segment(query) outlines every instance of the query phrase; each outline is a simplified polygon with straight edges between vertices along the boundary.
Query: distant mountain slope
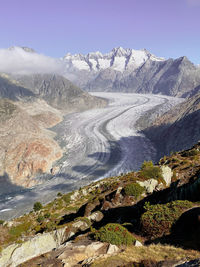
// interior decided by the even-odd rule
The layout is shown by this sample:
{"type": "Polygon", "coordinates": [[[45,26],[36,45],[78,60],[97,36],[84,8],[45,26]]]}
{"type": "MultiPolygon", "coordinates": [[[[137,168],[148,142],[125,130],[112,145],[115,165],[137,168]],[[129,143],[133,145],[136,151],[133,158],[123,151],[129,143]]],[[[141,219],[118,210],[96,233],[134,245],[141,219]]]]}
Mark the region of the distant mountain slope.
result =
{"type": "Polygon", "coordinates": [[[177,59],[167,59],[159,58],[153,55],[146,50],[142,50],[124,49],[120,47],[119,48],[115,48],[109,53],[104,55],[99,52],[82,55],[81,54],[75,55],[67,54],[63,59],[66,64],[66,71],[65,75],[76,84],[88,91],[113,91],[162,94],[174,96],[187,96],[191,90],[192,90],[200,84],[200,69],[189,61],[186,57],[181,57],[177,59]]]}
{"type": "Polygon", "coordinates": [[[19,189],[15,185],[29,187],[42,182],[34,178],[40,173],[51,173],[52,164],[62,156],[62,150],[53,138],[54,137],[54,133],[46,129],[55,125],[63,118],[60,112],[47,105],[44,100],[39,100],[32,102],[28,102],[24,103],[19,101],[15,102],[7,99],[0,99],[0,194],[7,193],[19,189]]]}
{"type": "Polygon", "coordinates": [[[32,91],[17,84],[14,81],[10,80],[8,76],[6,75],[0,74],[0,98],[7,98],[15,101],[20,99],[23,98],[23,99],[26,98],[34,97],[35,95],[32,91]]]}
{"type": "Polygon", "coordinates": [[[152,126],[144,130],[144,132],[157,146],[160,153],[158,156],[165,154],[169,154],[170,152],[179,150],[188,149],[192,145],[196,144],[200,139],[200,94],[197,94],[186,101],[177,106],[159,118],[154,122],[152,126]]]}
{"type": "Polygon", "coordinates": [[[91,108],[104,106],[107,103],[103,100],[92,96],[73,85],[70,81],[63,77],[59,75],[53,74],[43,74],[21,75],[4,75],[0,76],[0,98],[7,98],[13,100],[22,100],[28,97],[31,99],[35,99],[39,98],[44,100],[50,105],[56,108],[61,109],[68,112],[79,111],[91,108]]]}

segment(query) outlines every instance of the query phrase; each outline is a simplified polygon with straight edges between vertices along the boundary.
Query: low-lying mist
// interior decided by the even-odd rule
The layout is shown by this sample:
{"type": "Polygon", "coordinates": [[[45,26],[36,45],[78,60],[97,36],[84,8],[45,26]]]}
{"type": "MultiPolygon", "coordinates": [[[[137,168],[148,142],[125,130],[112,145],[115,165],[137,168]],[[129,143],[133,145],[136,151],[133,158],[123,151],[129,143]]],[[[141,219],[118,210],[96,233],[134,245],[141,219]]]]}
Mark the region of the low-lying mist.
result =
{"type": "Polygon", "coordinates": [[[62,74],[64,70],[64,64],[62,60],[53,58],[40,54],[37,53],[30,49],[30,50],[19,47],[13,47],[9,49],[0,49],[0,72],[15,74],[24,74],[45,73],[53,73],[62,74]]]}

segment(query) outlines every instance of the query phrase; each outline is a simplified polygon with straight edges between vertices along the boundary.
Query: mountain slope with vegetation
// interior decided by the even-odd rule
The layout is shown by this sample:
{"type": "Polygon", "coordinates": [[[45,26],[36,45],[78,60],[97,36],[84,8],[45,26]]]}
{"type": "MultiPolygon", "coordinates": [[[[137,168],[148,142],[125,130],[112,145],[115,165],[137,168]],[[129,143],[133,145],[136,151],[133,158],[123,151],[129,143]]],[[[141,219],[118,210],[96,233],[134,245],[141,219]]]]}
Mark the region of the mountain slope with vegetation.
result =
{"type": "Polygon", "coordinates": [[[175,266],[186,261],[200,258],[199,228],[200,200],[199,190],[200,178],[200,143],[188,150],[179,152],[167,157],[162,158],[157,166],[150,162],[144,162],[139,172],[132,172],[116,177],[112,177],[96,182],[65,195],[59,193],[55,200],[45,205],[36,202],[30,213],[8,222],[1,222],[1,238],[0,242],[2,248],[0,262],[3,266],[7,266],[15,260],[15,264],[21,264],[20,266],[63,266],[116,266],[171,266],[175,266]],[[27,263],[22,263],[29,260],[27,263]]]}

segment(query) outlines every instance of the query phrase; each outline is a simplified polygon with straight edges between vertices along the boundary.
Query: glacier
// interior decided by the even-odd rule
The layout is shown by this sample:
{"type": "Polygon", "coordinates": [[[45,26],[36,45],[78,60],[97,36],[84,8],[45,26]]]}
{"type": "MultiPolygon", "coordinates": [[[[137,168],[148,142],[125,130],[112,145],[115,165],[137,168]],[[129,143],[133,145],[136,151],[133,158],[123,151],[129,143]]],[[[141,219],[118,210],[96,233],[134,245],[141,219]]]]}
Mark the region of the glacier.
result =
{"type": "Polygon", "coordinates": [[[126,93],[92,93],[93,95],[107,99],[109,103],[107,107],[100,109],[95,109],[82,112],[69,114],[65,116],[63,121],[52,129],[57,133],[56,139],[65,152],[63,157],[58,163],[60,171],[55,175],[51,175],[36,177],[44,183],[30,189],[22,189],[9,195],[5,194],[0,196],[0,214],[1,219],[7,220],[25,213],[31,210],[35,201],[40,201],[43,203],[47,203],[56,197],[58,191],[65,193],[79,188],[92,182],[105,177],[120,175],[122,173],[139,169],[144,160],[156,160],[156,150],[151,142],[139,131],[135,125],[139,118],[154,108],[158,106],[158,114],[165,112],[177,104],[182,102],[184,99],[160,95],[147,95],[126,93]]]}

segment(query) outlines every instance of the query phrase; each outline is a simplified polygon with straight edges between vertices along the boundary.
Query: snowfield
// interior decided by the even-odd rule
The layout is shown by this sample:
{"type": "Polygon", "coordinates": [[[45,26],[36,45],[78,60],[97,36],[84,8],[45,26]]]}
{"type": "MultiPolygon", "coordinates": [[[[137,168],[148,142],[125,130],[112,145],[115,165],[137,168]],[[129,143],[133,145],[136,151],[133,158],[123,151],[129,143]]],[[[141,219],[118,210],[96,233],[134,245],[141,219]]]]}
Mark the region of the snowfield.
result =
{"type": "Polygon", "coordinates": [[[158,114],[162,114],[168,110],[173,106],[183,101],[183,99],[171,97],[155,95],[127,94],[117,93],[92,93],[93,95],[108,99],[109,103],[106,108],[90,110],[80,113],[76,113],[65,116],[64,120],[53,129],[57,134],[56,139],[65,152],[63,157],[59,162],[60,172],[54,176],[37,177],[43,181],[43,184],[30,189],[25,189],[9,195],[0,196],[0,219],[9,219],[31,210],[34,202],[39,201],[45,203],[51,200],[56,196],[57,192],[67,192],[76,189],[93,181],[105,177],[117,175],[126,172],[139,169],[144,160],[155,160],[156,151],[151,142],[142,134],[136,129],[135,124],[139,118],[155,107],[158,107],[158,114]]]}

